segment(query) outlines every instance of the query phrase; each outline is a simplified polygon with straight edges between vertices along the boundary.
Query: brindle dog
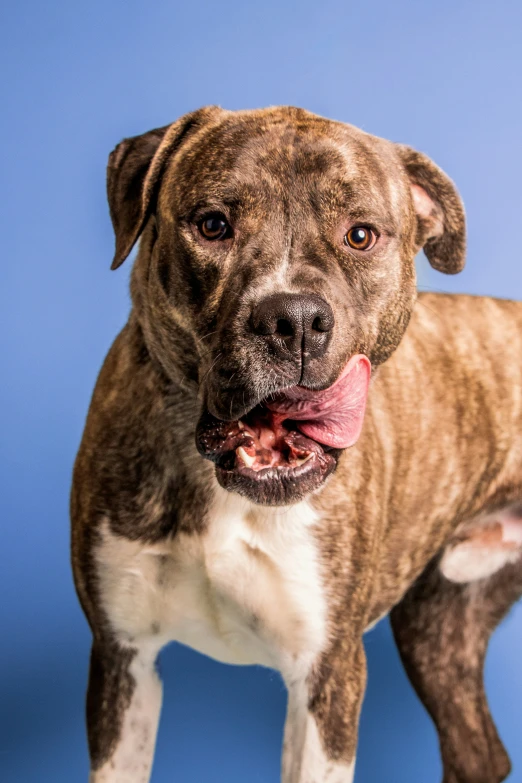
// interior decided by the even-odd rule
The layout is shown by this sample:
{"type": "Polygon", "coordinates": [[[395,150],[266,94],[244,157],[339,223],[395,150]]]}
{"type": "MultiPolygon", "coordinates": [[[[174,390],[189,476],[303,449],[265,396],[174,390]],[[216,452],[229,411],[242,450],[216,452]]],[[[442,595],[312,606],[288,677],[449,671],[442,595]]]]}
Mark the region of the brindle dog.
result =
{"type": "Polygon", "coordinates": [[[453,183],[424,154],[292,107],[231,113],[211,106],[118,145],[108,161],[108,199],[116,236],[115,269],[142,236],[132,275],[132,312],[105,361],[96,387],[75,468],[72,496],[73,563],[77,590],[94,635],[87,702],[92,783],[145,783],[150,777],[162,689],[154,667],[157,652],[174,639],[225,662],[265,664],[282,672],[289,694],[282,766],[283,783],[347,783],[353,779],[359,713],[367,676],[362,634],[388,611],[406,671],[439,729],[445,783],[499,783],[511,768],[489,712],[483,686],[483,666],[489,636],[522,591],[522,304],[468,296],[424,295],[417,300],[414,259],[421,246],[433,267],[451,275],[464,267],[465,215],[453,183]]]}

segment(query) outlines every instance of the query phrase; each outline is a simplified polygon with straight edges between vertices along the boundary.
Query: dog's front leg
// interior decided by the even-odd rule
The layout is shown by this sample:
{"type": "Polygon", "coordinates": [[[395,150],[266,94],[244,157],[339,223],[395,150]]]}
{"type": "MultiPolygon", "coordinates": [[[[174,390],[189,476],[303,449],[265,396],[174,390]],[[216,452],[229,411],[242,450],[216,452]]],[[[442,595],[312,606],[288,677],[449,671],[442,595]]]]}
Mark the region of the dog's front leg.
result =
{"type": "Polygon", "coordinates": [[[366,683],[366,659],[361,639],[353,645],[345,640],[338,640],[316,663],[306,679],[300,679],[288,684],[288,703],[283,750],[282,783],[353,783],[359,715],[366,683]]]}
{"type": "Polygon", "coordinates": [[[90,783],[149,783],[162,698],[161,683],[155,670],[155,661],[158,650],[145,645],[135,647],[123,646],[112,640],[108,642],[95,642],[92,649],[87,700],[87,723],[91,768],[90,783]]]}

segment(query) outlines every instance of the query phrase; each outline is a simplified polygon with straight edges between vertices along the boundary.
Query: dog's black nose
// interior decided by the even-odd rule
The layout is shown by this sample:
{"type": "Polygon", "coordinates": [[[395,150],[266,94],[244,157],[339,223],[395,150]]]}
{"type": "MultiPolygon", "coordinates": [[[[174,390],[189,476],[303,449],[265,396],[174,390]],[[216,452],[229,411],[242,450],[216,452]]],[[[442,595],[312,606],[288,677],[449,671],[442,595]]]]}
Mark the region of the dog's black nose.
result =
{"type": "Polygon", "coordinates": [[[289,353],[300,355],[304,364],[311,358],[321,357],[326,351],[334,324],[334,316],[330,305],[318,295],[313,294],[307,295],[286,293],[268,296],[253,309],[251,321],[254,332],[258,335],[264,336],[274,353],[282,358],[288,358],[289,353]]]}

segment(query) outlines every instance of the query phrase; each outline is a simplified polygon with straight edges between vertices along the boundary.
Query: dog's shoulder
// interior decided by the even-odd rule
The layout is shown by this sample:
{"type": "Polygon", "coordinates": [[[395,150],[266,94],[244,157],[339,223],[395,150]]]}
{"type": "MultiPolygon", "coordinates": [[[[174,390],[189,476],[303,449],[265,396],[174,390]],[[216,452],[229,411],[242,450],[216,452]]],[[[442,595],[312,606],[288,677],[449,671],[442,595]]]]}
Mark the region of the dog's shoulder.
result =
{"type": "Polygon", "coordinates": [[[98,378],[74,469],[71,505],[73,524],[95,527],[101,518],[109,518],[112,531],[132,539],[157,540],[178,530],[203,524],[208,503],[208,487],[212,473],[212,466],[204,462],[197,453],[190,425],[197,402],[196,395],[174,386],[154,363],[147,350],[139,327],[130,321],[115,340],[106,358],[98,378]]]}

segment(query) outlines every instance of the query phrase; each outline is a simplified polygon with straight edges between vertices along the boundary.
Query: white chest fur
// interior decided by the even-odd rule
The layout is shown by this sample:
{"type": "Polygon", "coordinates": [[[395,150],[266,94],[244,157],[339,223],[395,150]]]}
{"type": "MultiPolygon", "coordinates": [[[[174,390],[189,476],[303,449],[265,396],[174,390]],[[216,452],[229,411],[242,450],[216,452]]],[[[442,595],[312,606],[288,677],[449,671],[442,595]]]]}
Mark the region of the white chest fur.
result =
{"type": "Polygon", "coordinates": [[[177,535],[173,540],[151,545],[131,541],[112,534],[107,522],[102,532],[102,542],[97,552],[98,573],[104,607],[115,633],[132,643],[149,642],[153,636],[160,647],[172,640],[179,641],[221,661],[239,664],[258,663],[279,669],[286,678],[298,677],[302,665],[304,671],[324,646],[326,637],[326,605],[314,530],[319,521],[313,509],[305,502],[286,508],[277,509],[260,507],[217,487],[206,530],[203,534],[177,535]]]}

